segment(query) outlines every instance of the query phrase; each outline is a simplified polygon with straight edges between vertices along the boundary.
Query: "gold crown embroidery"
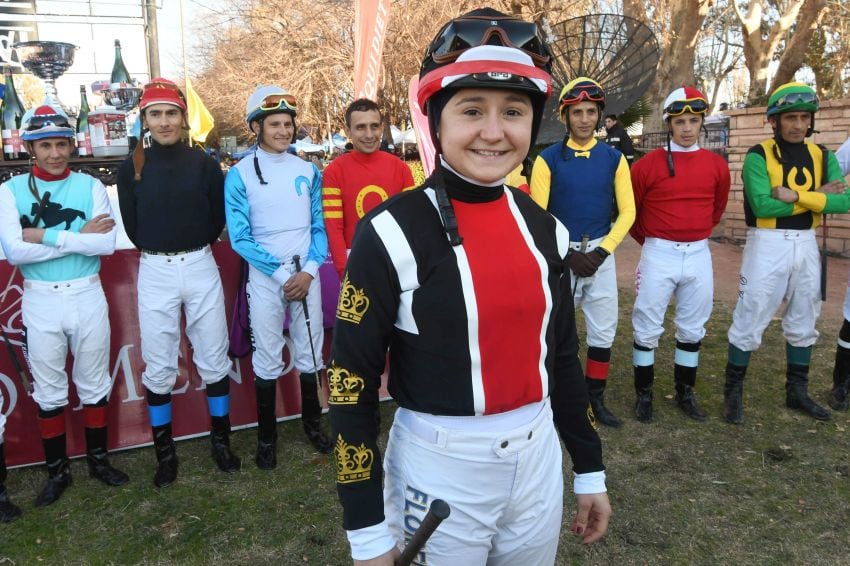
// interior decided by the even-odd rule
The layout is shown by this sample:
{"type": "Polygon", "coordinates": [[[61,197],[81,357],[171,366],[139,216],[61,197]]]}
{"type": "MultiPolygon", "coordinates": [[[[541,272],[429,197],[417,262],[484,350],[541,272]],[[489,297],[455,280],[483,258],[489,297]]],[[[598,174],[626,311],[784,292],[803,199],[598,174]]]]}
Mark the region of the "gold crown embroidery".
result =
{"type": "Polygon", "coordinates": [[[362,289],[355,288],[349,281],[347,272],[346,273],[340,294],[336,316],[340,319],[359,324],[369,307],[370,302],[362,289]]]}
{"type": "Polygon", "coordinates": [[[350,372],[344,368],[333,364],[327,369],[330,393],[329,400],[329,404],[346,405],[357,404],[360,393],[365,389],[365,380],[360,376],[350,372]]]}
{"type": "Polygon", "coordinates": [[[371,475],[371,468],[374,461],[374,452],[362,443],[359,447],[347,444],[339,434],[335,448],[335,452],[337,467],[337,483],[351,483],[369,480],[371,475]]]}
{"type": "Polygon", "coordinates": [[[592,406],[588,405],[587,410],[587,417],[593,429],[598,430],[597,422],[595,414],[592,408],[592,406]]]}

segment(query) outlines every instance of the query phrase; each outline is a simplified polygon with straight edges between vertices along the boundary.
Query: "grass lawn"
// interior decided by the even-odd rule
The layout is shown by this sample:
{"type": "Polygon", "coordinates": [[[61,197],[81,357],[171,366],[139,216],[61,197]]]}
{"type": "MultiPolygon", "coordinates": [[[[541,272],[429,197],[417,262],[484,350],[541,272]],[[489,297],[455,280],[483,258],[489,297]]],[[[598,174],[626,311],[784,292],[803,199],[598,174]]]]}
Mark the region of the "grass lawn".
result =
{"type": "MultiPolygon", "coordinates": [[[[784,407],[784,343],[777,323],[770,326],[763,346],[753,357],[745,386],[745,425],[735,427],[722,422],[722,389],[730,308],[717,305],[704,343],[697,386],[698,399],[711,418],[705,424],[689,420],[674,406],[672,376],[674,339],[669,325],[656,356],[655,423],[646,425],[633,419],[630,321],[632,297],[621,294],[621,333],[616,342],[607,399],[609,407],[627,420],[623,429],[601,429],[614,516],[607,537],[593,547],[582,547],[567,530],[573,513],[573,498],[568,496],[558,564],[850,564],[847,545],[850,529],[850,413],[834,413],[832,422],[820,423],[784,407]]],[[[24,508],[25,516],[13,524],[0,525],[0,564],[152,564],[156,563],[277,564],[350,564],[334,486],[335,471],[332,461],[311,452],[297,420],[281,423],[277,470],[263,473],[254,466],[255,430],[239,431],[233,437],[234,451],[244,459],[242,473],[226,475],[215,470],[205,438],[178,443],[180,475],[176,484],[159,491],[151,483],[156,461],[151,447],[113,455],[113,463],[132,476],[128,486],[110,489],[89,478],[83,461],[73,461],[74,484],[58,503],[43,510],[31,505],[46,476],[43,467],[12,470],[7,485],[13,500],[24,508]]],[[[820,323],[822,335],[812,360],[811,396],[824,405],[831,381],[837,325],[820,323]]],[[[392,417],[393,403],[382,405],[385,432],[392,417]]]]}

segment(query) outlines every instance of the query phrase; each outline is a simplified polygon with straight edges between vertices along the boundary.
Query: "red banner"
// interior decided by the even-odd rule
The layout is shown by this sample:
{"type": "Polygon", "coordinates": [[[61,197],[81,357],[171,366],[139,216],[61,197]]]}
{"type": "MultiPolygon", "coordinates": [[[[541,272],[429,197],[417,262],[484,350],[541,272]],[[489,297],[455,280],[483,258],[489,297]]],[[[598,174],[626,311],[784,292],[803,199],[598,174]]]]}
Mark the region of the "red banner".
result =
{"type": "Polygon", "coordinates": [[[431,175],[435,166],[435,148],[430,134],[430,130],[427,116],[422,111],[417,101],[419,79],[418,75],[414,75],[410,80],[408,94],[408,103],[413,126],[416,136],[420,158],[421,159],[426,177],[431,175]]]}
{"type": "MultiPolygon", "coordinates": [[[[137,311],[137,283],[139,251],[123,250],[102,258],[101,278],[108,303],[111,328],[111,373],[113,384],[108,414],[110,448],[127,448],[151,443],[151,434],[141,375],[144,367],[139,347],[140,341],[137,311]]],[[[37,406],[19,381],[4,345],[0,350],[0,383],[5,403],[0,409],[7,415],[5,438],[7,463],[11,466],[43,462],[44,458],[37,423],[37,406]]],[[[179,351],[178,378],[173,393],[174,435],[183,438],[208,434],[209,417],[203,384],[191,359],[191,350],[184,334],[179,351]]],[[[234,361],[231,371],[230,417],[234,428],[256,425],[256,413],[251,356],[234,361]]],[[[278,381],[277,416],[292,417],[300,413],[300,398],[297,374],[291,363],[289,336],[284,354],[285,374],[278,381]]],[[[221,273],[229,322],[239,282],[239,258],[226,242],[219,242],[212,248],[221,273]]],[[[22,335],[21,311],[22,281],[18,273],[3,304],[0,322],[19,354],[22,335]]],[[[85,454],[84,426],[81,405],[71,384],[69,405],[66,411],[69,456],[85,454]]],[[[320,276],[329,280],[323,291],[326,321],[332,321],[336,306],[336,295],[329,290],[339,290],[339,282],[331,263],[325,263],[320,276]]],[[[0,261],[0,284],[8,282],[13,268],[5,261],[0,261]]],[[[325,360],[330,347],[331,332],[326,329],[325,344],[325,360]]],[[[67,370],[70,376],[72,366],[69,362],[67,370]]]]}
{"type": "Polygon", "coordinates": [[[355,44],[354,73],[354,88],[357,98],[366,98],[377,101],[378,82],[382,59],[383,47],[390,15],[390,0],[355,0],[355,44]]]}

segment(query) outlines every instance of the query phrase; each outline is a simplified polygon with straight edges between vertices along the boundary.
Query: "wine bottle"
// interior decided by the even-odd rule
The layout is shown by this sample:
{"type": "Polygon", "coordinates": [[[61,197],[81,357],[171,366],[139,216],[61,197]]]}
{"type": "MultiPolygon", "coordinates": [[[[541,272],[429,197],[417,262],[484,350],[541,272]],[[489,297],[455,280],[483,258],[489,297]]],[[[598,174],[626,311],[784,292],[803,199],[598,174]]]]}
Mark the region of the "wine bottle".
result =
{"type": "Polygon", "coordinates": [[[10,67],[6,65],[4,72],[5,89],[0,117],[0,127],[2,131],[3,153],[6,160],[28,159],[28,155],[24,143],[20,138],[20,132],[21,120],[25,112],[24,108],[17,95],[10,67]]]}
{"type": "Polygon", "coordinates": [[[115,56],[110,79],[110,83],[132,84],[132,82],[129,74],[123,61],[120,40],[116,39],[114,40],[115,50],[115,56]]]}
{"type": "Polygon", "coordinates": [[[88,117],[90,109],[88,104],[85,85],[80,85],[80,107],[76,125],[76,134],[78,155],[81,157],[92,156],[91,138],[88,122],[88,117]]]}

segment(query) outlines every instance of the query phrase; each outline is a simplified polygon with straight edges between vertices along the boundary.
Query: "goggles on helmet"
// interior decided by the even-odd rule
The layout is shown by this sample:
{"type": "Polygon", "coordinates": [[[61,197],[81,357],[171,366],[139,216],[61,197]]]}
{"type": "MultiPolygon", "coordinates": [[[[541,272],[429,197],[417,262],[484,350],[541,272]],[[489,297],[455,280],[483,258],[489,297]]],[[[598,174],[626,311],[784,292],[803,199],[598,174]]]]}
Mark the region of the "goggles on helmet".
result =
{"type": "Polygon", "coordinates": [[[26,129],[26,131],[34,131],[49,127],[64,128],[70,128],[70,124],[66,118],[60,115],[40,116],[34,115],[30,120],[26,129]]]}
{"type": "Polygon", "coordinates": [[[695,114],[705,114],[708,110],[708,104],[704,99],[699,98],[687,100],[674,101],[665,108],[664,111],[668,116],[677,116],[687,112],[695,114]]]}
{"type": "Polygon", "coordinates": [[[771,109],[781,110],[786,107],[793,106],[799,104],[818,104],[818,99],[815,93],[809,92],[797,92],[795,93],[789,93],[776,100],[775,103],[771,105],[771,109]]]}
{"type": "Polygon", "coordinates": [[[577,104],[582,101],[587,101],[605,104],[605,95],[603,89],[597,85],[591,84],[584,84],[582,85],[577,85],[566,92],[561,96],[559,107],[559,114],[563,114],[567,106],[577,104]]]}
{"type": "Polygon", "coordinates": [[[538,67],[546,65],[550,62],[551,57],[543,41],[539,36],[536,24],[511,18],[498,18],[483,16],[468,16],[460,19],[453,20],[443,28],[426,52],[426,59],[430,57],[436,63],[443,64],[455,61],[462,52],[469,48],[487,44],[494,38],[498,40],[496,44],[519,49],[529,55],[538,67]]]}
{"type": "Polygon", "coordinates": [[[273,94],[265,97],[257,108],[259,110],[266,112],[270,112],[278,110],[284,111],[289,110],[293,112],[297,112],[297,101],[292,95],[286,94],[273,94]]]}

